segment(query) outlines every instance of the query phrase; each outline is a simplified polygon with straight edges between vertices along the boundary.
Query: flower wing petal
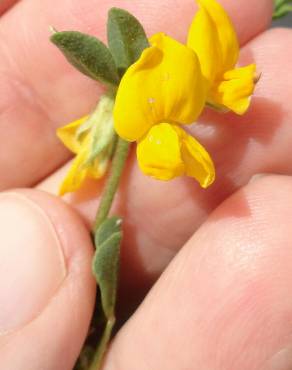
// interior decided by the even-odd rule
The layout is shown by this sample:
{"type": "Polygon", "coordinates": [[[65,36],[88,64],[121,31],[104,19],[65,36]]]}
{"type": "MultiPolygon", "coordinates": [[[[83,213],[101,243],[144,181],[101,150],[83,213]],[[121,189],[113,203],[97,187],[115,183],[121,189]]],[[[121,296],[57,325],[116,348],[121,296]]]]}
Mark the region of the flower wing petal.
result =
{"type": "Polygon", "coordinates": [[[65,126],[58,129],[57,130],[57,135],[58,137],[69,150],[76,154],[78,153],[82,145],[80,140],[78,137],[77,133],[78,129],[81,125],[85,123],[89,116],[85,116],[65,126]]]}
{"type": "Polygon", "coordinates": [[[185,174],[196,179],[200,183],[201,187],[206,188],[210,186],[214,182],[215,178],[215,169],[214,164],[209,154],[206,150],[195,138],[188,134],[182,129],[179,127],[175,127],[180,137],[181,145],[181,152],[182,158],[185,164],[185,174]]]}
{"type": "Polygon", "coordinates": [[[166,123],[162,123],[152,127],[144,138],[138,143],[137,150],[137,154],[139,166],[143,173],[159,180],[169,180],[182,175],[187,175],[196,179],[200,184],[204,188],[208,187],[215,180],[215,171],[213,162],[206,150],[191,136],[189,135],[179,126],[166,123]]]}
{"type": "Polygon", "coordinates": [[[143,173],[154,178],[167,181],[184,174],[185,167],[181,156],[179,136],[171,124],[166,123],[162,123],[152,127],[144,138],[138,143],[137,152],[138,164],[143,173]]]}
{"type": "Polygon", "coordinates": [[[140,59],[129,68],[122,79],[117,95],[114,113],[115,127],[118,134],[125,139],[131,141],[139,140],[153,125],[167,121],[188,124],[194,122],[203,109],[206,99],[206,82],[202,75],[199,62],[195,53],[190,49],[164,34],[160,33],[152,37],[150,41],[152,46],[144,51],[140,59]]]}
{"type": "Polygon", "coordinates": [[[226,108],[240,115],[244,114],[248,109],[250,105],[251,97],[253,93],[255,88],[256,72],[256,67],[253,63],[251,65],[239,68],[234,69],[229,71],[224,74],[224,79],[216,86],[211,90],[210,95],[210,103],[216,106],[226,108]]]}

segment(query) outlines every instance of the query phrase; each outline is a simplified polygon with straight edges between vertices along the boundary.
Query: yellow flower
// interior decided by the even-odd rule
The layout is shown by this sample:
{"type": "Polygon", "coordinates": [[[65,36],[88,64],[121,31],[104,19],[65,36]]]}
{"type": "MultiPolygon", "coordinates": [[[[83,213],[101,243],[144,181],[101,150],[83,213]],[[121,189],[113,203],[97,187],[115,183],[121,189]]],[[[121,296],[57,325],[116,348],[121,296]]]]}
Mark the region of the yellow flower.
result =
{"type": "Polygon", "coordinates": [[[57,135],[66,147],[76,155],[68,172],[59,190],[60,195],[78,190],[82,185],[86,178],[91,178],[98,179],[104,176],[108,166],[112,152],[114,143],[114,133],[112,112],[113,106],[113,100],[106,96],[102,96],[96,110],[92,115],[84,117],[57,130],[57,135]]]}
{"type": "Polygon", "coordinates": [[[250,97],[253,93],[255,87],[256,77],[256,67],[254,64],[241,68],[236,68],[239,56],[239,43],[232,23],[228,15],[220,4],[215,0],[196,0],[199,6],[199,10],[196,14],[189,32],[188,41],[188,46],[195,51],[199,59],[204,77],[209,81],[208,103],[220,109],[231,110],[238,114],[244,114],[250,105],[250,97]]]}
{"type": "Polygon", "coordinates": [[[122,80],[117,93],[114,114],[115,129],[122,138],[129,141],[137,141],[137,155],[139,166],[145,174],[161,180],[168,180],[184,174],[196,178],[203,187],[207,187],[214,181],[215,173],[213,162],[204,148],[181,128],[181,124],[190,124],[194,122],[202,111],[206,101],[206,82],[202,74],[198,59],[193,50],[161,33],[150,38],[151,46],[144,51],[140,59],[127,70],[122,80]]]}

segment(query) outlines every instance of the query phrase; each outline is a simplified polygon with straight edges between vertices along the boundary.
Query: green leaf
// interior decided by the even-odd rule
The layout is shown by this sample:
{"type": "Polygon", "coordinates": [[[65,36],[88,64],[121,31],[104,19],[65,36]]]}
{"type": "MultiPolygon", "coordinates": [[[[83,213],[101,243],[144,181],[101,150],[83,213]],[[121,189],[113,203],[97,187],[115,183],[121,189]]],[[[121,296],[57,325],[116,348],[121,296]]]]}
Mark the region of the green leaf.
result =
{"type": "Polygon", "coordinates": [[[115,323],[115,310],[117,291],[119,273],[120,257],[120,245],[122,236],[121,223],[121,219],[117,217],[112,217],[104,221],[97,230],[94,237],[96,251],[93,260],[92,267],[93,273],[98,283],[101,295],[101,303],[107,322],[105,328],[90,366],[88,370],[96,370],[100,368],[107,347],[110,340],[113,327],[115,323]]]}
{"type": "Polygon", "coordinates": [[[279,9],[274,13],[273,18],[274,20],[277,19],[281,18],[287,15],[291,12],[292,12],[292,5],[285,4],[284,6],[279,9]]]}
{"type": "Polygon", "coordinates": [[[96,232],[95,239],[96,252],[93,261],[93,272],[100,288],[102,305],[105,316],[109,320],[113,320],[114,316],[116,300],[118,281],[120,258],[120,244],[122,236],[121,225],[121,218],[113,217],[103,222],[96,232]]]}
{"type": "Polygon", "coordinates": [[[274,0],[274,5],[275,5],[274,9],[273,18],[275,20],[283,17],[292,12],[292,0],[274,0]]]}
{"type": "Polygon", "coordinates": [[[109,48],[113,56],[120,74],[124,73],[126,69],[134,63],[140,58],[141,54],[145,48],[149,47],[149,43],[145,32],[141,24],[135,17],[125,10],[117,8],[113,8],[109,11],[108,18],[108,24],[107,28],[108,36],[108,42],[109,48]]]}
{"type": "Polygon", "coordinates": [[[94,79],[106,84],[115,85],[119,84],[119,77],[113,57],[107,47],[100,41],[96,38],[76,31],[65,31],[63,32],[56,32],[51,36],[51,40],[63,53],[69,62],[82,73],[94,79]]]}

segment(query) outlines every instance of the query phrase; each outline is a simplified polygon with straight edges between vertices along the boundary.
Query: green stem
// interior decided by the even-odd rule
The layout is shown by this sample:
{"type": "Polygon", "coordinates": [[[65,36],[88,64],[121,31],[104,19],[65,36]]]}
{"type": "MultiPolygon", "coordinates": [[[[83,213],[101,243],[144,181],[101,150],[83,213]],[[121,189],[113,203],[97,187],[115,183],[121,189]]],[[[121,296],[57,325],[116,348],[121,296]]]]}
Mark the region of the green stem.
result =
{"type": "Polygon", "coordinates": [[[94,232],[96,232],[101,223],[107,218],[111,208],[114,198],[115,194],[117,191],[120,179],[129,151],[130,143],[120,138],[119,137],[116,147],[112,163],[111,170],[103,193],[98,211],[96,217],[94,228],[94,232]]]}
{"type": "Polygon", "coordinates": [[[101,340],[99,344],[98,348],[94,355],[93,359],[90,366],[88,370],[99,370],[101,367],[102,363],[104,359],[104,355],[106,351],[108,342],[109,342],[114,324],[115,324],[115,319],[111,319],[113,320],[108,320],[101,340]]]}
{"type": "MultiPolygon", "coordinates": [[[[110,211],[115,195],[117,191],[121,176],[129,153],[130,143],[120,138],[118,138],[112,162],[110,173],[105,186],[104,191],[102,195],[100,204],[99,208],[97,212],[96,219],[94,227],[94,232],[95,234],[99,227],[106,219],[110,211]]],[[[99,343],[90,366],[88,370],[99,370],[101,366],[103,361],[104,355],[107,349],[108,343],[110,339],[113,327],[116,319],[112,317],[107,319],[107,323],[105,328],[100,342],[99,343]]]]}

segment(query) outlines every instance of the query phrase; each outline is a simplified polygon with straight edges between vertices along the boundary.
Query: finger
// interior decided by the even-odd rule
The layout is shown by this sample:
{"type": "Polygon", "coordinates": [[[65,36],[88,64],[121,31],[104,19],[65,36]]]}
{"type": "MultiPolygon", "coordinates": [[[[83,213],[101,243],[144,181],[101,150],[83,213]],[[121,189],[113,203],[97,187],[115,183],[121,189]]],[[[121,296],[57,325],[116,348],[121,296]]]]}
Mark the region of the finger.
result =
{"type": "MultiPolygon", "coordinates": [[[[125,221],[125,246],[123,251],[124,259],[127,263],[124,273],[126,279],[133,284],[141,284],[144,278],[155,279],[178,250],[189,238],[213,209],[238,188],[247,183],[253,174],[269,172],[292,174],[292,163],[287,156],[290,151],[292,139],[291,123],[292,117],[292,108],[289,104],[292,85],[292,78],[287,72],[292,64],[292,52],[287,49],[287,43],[292,43],[292,30],[272,30],[258,37],[244,48],[242,56],[245,62],[255,61],[263,75],[257,87],[250,112],[245,116],[239,118],[232,114],[228,115],[208,114],[204,117],[204,122],[194,126],[193,134],[211,153],[216,165],[217,177],[215,184],[205,191],[195,184],[193,180],[183,178],[167,183],[152,180],[142,175],[136,163],[134,152],[124,178],[113,213],[124,215],[125,221]]],[[[67,201],[76,207],[86,220],[91,223],[96,212],[101,183],[89,182],[78,194],[67,196],[67,201]]],[[[65,168],[40,186],[49,191],[56,191],[67,169],[65,168]]]]}
{"type": "MultiPolygon", "coordinates": [[[[53,25],[58,29],[75,29],[94,34],[105,39],[106,15],[109,8],[114,5],[127,8],[140,18],[149,35],[157,31],[167,31],[180,39],[185,39],[188,27],[195,10],[194,0],[179,2],[175,0],[151,1],[144,2],[128,0],[120,1],[86,1],[81,3],[77,1],[57,2],[52,6],[52,0],[19,2],[0,22],[0,33],[6,34],[0,49],[1,66],[0,71],[0,132],[2,139],[2,152],[11,154],[0,157],[1,189],[18,186],[32,185],[56,168],[68,158],[68,154],[57,140],[54,132],[56,127],[89,112],[98,100],[99,89],[96,83],[86,78],[72,68],[56,48],[49,43],[49,26],[53,25]],[[15,24],[20,25],[19,32],[15,33],[15,24]]],[[[246,1],[224,0],[223,3],[234,19],[241,41],[244,42],[266,28],[271,18],[272,0],[259,0],[251,7],[246,1]]]]}
{"type": "Polygon", "coordinates": [[[0,16],[15,4],[18,0],[0,0],[0,16]]]}
{"type": "Polygon", "coordinates": [[[140,308],[115,338],[108,355],[104,370],[163,369],[261,370],[291,370],[292,298],[290,293],[292,281],[292,236],[291,223],[292,181],[290,177],[271,176],[257,181],[238,192],[221,205],[186,245],[164,273],[140,308]]]}
{"type": "Polygon", "coordinates": [[[28,369],[33,370],[47,369],[62,370],[71,370],[78,356],[87,333],[94,303],[95,293],[95,284],[90,271],[92,252],[90,237],[78,216],[58,199],[37,191],[18,191],[0,195],[0,314],[0,347],[1,369],[14,370],[28,369]]]}

